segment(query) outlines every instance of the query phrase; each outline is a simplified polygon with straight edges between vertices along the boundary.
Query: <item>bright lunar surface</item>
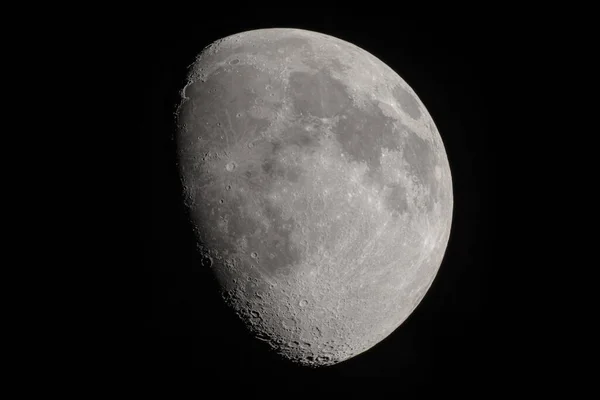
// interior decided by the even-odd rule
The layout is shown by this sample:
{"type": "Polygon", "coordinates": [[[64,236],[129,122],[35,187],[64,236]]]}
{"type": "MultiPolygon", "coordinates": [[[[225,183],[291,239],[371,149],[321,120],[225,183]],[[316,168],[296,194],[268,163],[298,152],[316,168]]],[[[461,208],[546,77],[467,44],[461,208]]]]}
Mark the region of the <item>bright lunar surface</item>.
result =
{"type": "Polygon", "coordinates": [[[445,149],[434,122],[419,98],[401,77],[376,57],[352,44],[327,35],[299,29],[264,29],[239,33],[220,40],[204,49],[191,67],[178,110],[178,160],[187,204],[205,264],[213,269],[222,288],[223,298],[255,334],[282,356],[302,365],[319,366],[336,364],[364,352],[392,333],[412,312],[427,292],[440,266],[449,238],[453,207],[452,180],[445,149]]]}

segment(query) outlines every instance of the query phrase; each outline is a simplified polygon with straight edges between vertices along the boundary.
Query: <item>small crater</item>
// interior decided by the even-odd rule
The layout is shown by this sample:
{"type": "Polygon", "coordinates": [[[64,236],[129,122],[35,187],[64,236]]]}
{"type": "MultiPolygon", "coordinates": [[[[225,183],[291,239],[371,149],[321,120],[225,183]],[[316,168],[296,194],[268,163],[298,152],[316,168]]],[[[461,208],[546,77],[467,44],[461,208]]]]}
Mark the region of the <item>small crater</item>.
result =
{"type": "Polygon", "coordinates": [[[272,90],[273,87],[272,86],[268,84],[268,85],[265,86],[265,89],[268,91],[272,90]]]}
{"type": "Polygon", "coordinates": [[[252,252],[251,255],[252,258],[256,259],[258,256],[257,252],[252,252]]]}
{"type": "Polygon", "coordinates": [[[221,204],[225,203],[224,202],[224,199],[220,199],[219,202],[221,204]]]}
{"type": "Polygon", "coordinates": [[[268,342],[269,340],[270,339],[266,336],[262,334],[257,334],[256,336],[256,340],[257,339],[261,341],[268,342]]]}
{"type": "Polygon", "coordinates": [[[250,311],[250,313],[251,317],[255,318],[259,318],[260,317],[260,313],[256,311],[252,310],[254,311],[250,311]]]}
{"type": "Polygon", "coordinates": [[[327,355],[321,355],[317,357],[317,361],[320,362],[327,362],[331,360],[331,357],[327,355]]]}
{"type": "Polygon", "coordinates": [[[301,307],[304,307],[308,305],[308,301],[306,299],[302,299],[299,303],[300,308],[301,307]]]}
{"type": "Polygon", "coordinates": [[[236,116],[237,118],[241,118],[242,117],[242,113],[237,113],[236,116]]]}
{"type": "Polygon", "coordinates": [[[231,60],[229,63],[231,65],[235,65],[239,63],[240,61],[240,60],[236,58],[236,59],[231,60]]]}
{"type": "Polygon", "coordinates": [[[227,191],[231,190],[232,186],[231,188],[231,185],[227,185],[226,190],[229,190],[227,191]]]}
{"type": "Polygon", "coordinates": [[[211,267],[213,263],[213,262],[212,258],[208,255],[203,255],[201,262],[202,267],[211,267]]]}
{"type": "Polygon", "coordinates": [[[295,328],[296,326],[295,320],[291,318],[284,318],[281,323],[283,328],[287,330],[291,330],[295,328]]]}
{"type": "Polygon", "coordinates": [[[253,148],[254,146],[255,145],[251,142],[249,143],[248,144],[248,148],[253,148]]]}
{"type": "Polygon", "coordinates": [[[226,170],[230,172],[234,171],[236,167],[236,166],[235,162],[229,162],[226,166],[226,170]]]}

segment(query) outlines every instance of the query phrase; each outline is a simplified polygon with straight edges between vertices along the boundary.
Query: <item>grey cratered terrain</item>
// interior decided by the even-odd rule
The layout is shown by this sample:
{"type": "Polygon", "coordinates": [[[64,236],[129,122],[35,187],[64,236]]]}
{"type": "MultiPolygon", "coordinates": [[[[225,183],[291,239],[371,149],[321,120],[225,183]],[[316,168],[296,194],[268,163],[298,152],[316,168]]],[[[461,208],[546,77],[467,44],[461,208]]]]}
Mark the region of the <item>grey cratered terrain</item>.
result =
{"type": "Polygon", "coordinates": [[[247,324],[254,334],[283,356],[302,365],[317,366],[336,364],[367,350],[389,335],[410,315],[430,287],[444,256],[451,225],[453,201],[451,176],[447,156],[435,124],[417,95],[397,74],[376,57],[348,42],[323,34],[297,29],[263,29],[232,35],[205,48],[192,65],[178,111],[178,157],[185,196],[204,260],[214,271],[220,283],[224,299],[247,324]]]}

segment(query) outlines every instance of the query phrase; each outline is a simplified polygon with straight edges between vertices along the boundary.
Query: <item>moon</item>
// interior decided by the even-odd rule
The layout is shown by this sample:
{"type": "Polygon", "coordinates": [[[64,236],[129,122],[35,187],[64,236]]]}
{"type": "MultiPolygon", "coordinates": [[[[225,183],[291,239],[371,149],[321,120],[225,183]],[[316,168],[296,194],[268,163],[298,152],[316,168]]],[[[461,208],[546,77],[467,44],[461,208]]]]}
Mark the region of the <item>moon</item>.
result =
{"type": "Polygon", "coordinates": [[[417,95],[399,75],[375,56],[352,44],[329,35],[298,29],[273,28],[249,31],[222,38],[204,49],[190,67],[177,112],[177,145],[179,169],[185,200],[205,266],[212,269],[221,287],[223,299],[255,335],[283,357],[301,365],[316,367],[336,364],[368,350],[389,335],[405,321],[426,294],[442,262],[450,234],[453,204],[451,171],[444,146],[434,121],[417,95]]]}

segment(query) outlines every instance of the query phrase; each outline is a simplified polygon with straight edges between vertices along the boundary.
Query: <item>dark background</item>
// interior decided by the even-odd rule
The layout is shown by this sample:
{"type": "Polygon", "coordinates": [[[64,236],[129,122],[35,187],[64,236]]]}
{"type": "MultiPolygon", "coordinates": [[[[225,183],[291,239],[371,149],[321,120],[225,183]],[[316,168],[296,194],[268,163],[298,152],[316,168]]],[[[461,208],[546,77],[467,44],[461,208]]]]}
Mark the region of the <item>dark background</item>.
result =
{"type": "Polygon", "coordinates": [[[135,28],[132,54],[137,58],[136,79],[141,85],[143,113],[140,119],[140,248],[145,287],[149,289],[144,311],[144,367],[152,372],[186,370],[205,378],[249,375],[309,377],[330,376],[397,376],[397,382],[426,384],[446,379],[473,381],[526,370],[531,363],[540,361],[534,353],[538,341],[528,331],[535,317],[524,307],[528,299],[521,280],[532,273],[527,248],[518,244],[527,234],[529,220],[516,227],[510,223],[517,212],[532,205],[526,194],[520,153],[513,144],[516,136],[523,147],[534,139],[526,128],[533,123],[525,111],[537,107],[532,77],[537,73],[533,63],[542,33],[525,29],[519,18],[481,13],[475,20],[466,14],[448,18],[411,18],[335,11],[301,15],[282,12],[280,17],[246,10],[221,18],[217,12],[196,20],[183,8],[176,17],[146,21],[135,28]],[[267,27],[294,27],[327,33],[360,46],[388,64],[414,89],[431,114],[441,134],[450,162],[454,188],[454,219],[449,245],[441,268],[426,297],[403,325],[372,349],[336,366],[315,370],[298,367],[283,361],[245,334],[242,325],[221,302],[208,270],[202,269],[194,248],[194,239],[182,208],[174,152],[174,112],[187,70],[197,54],[212,41],[237,32],[267,27]]]}

